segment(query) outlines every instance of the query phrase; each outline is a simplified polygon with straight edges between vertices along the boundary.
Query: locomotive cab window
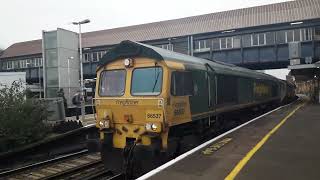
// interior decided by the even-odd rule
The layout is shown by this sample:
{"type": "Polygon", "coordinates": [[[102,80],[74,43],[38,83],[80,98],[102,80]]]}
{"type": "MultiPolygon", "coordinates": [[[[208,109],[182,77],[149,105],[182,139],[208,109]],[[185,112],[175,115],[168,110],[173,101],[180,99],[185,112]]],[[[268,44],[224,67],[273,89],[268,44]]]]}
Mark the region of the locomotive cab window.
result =
{"type": "Polygon", "coordinates": [[[191,72],[179,72],[177,71],[172,73],[171,82],[171,94],[174,96],[182,96],[193,95],[193,87],[192,76],[191,72]]]}
{"type": "Polygon", "coordinates": [[[101,72],[100,79],[99,95],[102,96],[121,96],[124,94],[125,88],[125,81],[126,71],[124,70],[107,70],[109,71],[105,71],[101,72]]]}
{"type": "Polygon", "coordinates": [[[160,67],[150,67],[146,68],[140,68],[134,69],[132,77],[131,88],[131,94],[134,95],[159,95],[161,92],[163,73],[162,68],[160,67]]]}

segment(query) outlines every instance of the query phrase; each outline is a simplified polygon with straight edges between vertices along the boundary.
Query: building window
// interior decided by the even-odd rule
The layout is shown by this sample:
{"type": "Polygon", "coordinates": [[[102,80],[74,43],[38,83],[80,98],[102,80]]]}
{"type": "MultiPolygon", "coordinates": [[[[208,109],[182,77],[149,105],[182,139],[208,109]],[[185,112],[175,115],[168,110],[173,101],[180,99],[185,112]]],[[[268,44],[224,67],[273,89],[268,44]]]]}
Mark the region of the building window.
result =
{"type": "Polygon", "coordinates": [[[226,48],[233,48],[233,38],[231,37],[225,38],[226,40],[226,48]]]}
{"type": "Polygon", "coordinates": [[[195,45],[194,47],[195,51],[206,51],[210,50],[210,44],[209,40],[197,40],[196,42],[195,40],[195,45]]]}
{"type": "Polygon", "coordinates": [[[40,58],[35,58],[34,61],[34,67],[39,67],[40,66],[39,63],[38,59],[40,58]]]}
{"type": "Polygon", "coordinates": [[[313,30],[312,28],[305,28],[300,30],[301,41],[310,41],[312,40],[313,30]]]}
{"type": "Polygon", "coordinates": [[[288,30],[290,31],[286,31],[285,35],[286,33],[286,43],[293,42],[294,40],[294,31],[292,30],[288,30]]]}
{"type": "Polygon", "coordinates": [[[100,54],[100,59],[102,59],[102,58],[106,53],[106,51],[101,51],[100,54]]]}
{"type": "Polygon", "coordinates": [[[259,44],[258,45],[259,39],[259,35],[257,34],[252,34],[251,37],[251,46],[258,46],[259,44]]]}
{"type": "Polygon", "coordinates": [[[173,51],[173,44],[163,44],[165,45],[161,45],[161,48],[168,50],[173,51]]]}
{"type": "Polygon", "coordinates": [[[315,41],[316,40],[320,40],[320,26],[316,26],[318,27],[315,27],[314,36],[315,41]]]}
{"type": "Polygon", "coordinates": [[[251,45],[251,35],[247,34],[249,35],[243,35],[242,38],[242,46],[245,47],[250,47],[251,45]]]}
{"type": "Polygon", "coordinates": [[[300,29],[296,29],[294,30],[290,30],[286,31],[286,41],[287,43],[292,42],[294,42],[301,41],[300,36],[300,29]]]}
{"type": "Polygon", "coordinates": [[[19,68],[19,61],[13,61],[14,65],[15,66],[12,68],[17,69],[19,68]]]}
{"type": "Polygon", "coordinates": [[[295,29],[294,31],[293,29],[294,37],[294,41],[301,41],[300,34],[300,29],[295,29]]]}
{"type": "Polygon", "coordinates": [[[106,53],[106,51],[99,51],[101,52],[97,52],[98,56],[98,60],[99,62],[106,53]]]}
{"type": "Polygon", "coordinates": [[[27,68],[27,60],[20,60],[19,62],[20,68],[27,68]]]}
{"type": "Polygon", "coordinates": [[[234,36],[233,39],[233,48],[240,48],[241,46],[241,37],[239,36],[234,36]]]}
{"type": "Polygon", "coordinates": [[[259,34],[252,34],[251,37],[251,46],[255,46],[266,45],[266,33],[261,33],[259,34]]]}
{"type": "Polygon", "coordinates": [[[260,34],[259,35],[259,45],[266,45],[266,33],[262,33],[260,34]]]}
{"type": "Polygon", "coordinates": [[[220,49],[228,49],[233,48],[233,37],[227,37],[223,38],[220,38],[220,49]]]}
{"type": "Polygon", "coordinates": [[[6,65],[7,63],[7,68],[5,69],[13,69],[14,67],[14,62],[12,61],[7,61],[6,65]]]}
{"type": "Polygon", "coordinates": [[[29,67],[34,67],[34,63],[33,59],[27,59],[26,62],[26,66],[29,67]]]}
{"type": "Polygon", "coordinates": [[[42,60],[42,58],[35,58],[33,63],[34,67],[41,67],[43,63],[42,60]]]}
{"type": "Polygon", "coordinates": [[[92,60],[93,62],[97,62],[98,60],[98,53],[97,52],[93,52],[92,55],[92,60]]]}
{"type": "Polygon", "coordinates": [[[220,49],[226,49],[227,48],[226,45],[227,47],[226,38],[220,38],[220,49]]]}
{"type": "Polygon", "coordinates": [[[7,69],[7,62],[3,62],[2,65],[2,69],[5,69],[3,70],[7,69]]]}
{"type": "Polygon", "coordinates": [[[212,42],[212,49],[215,50],[219,50],[220,48],[220,39],[216,38],[218,39],[213,39],[212,42]]]}
{"type": "Polygon", "coordinates": [[[281,44],[286,43],[286,31],[279,31],[277,32],[276,33],[276,40],[277,44],[281,44]]]}
{"type": "Polygon", "coordinates": [[[83,62],[90,62],[90,58],[88,57],[92,54],[87,53],[84,53],[83,57],[84,55],[83,62]]]}
{"type": "Polygon", "coordinates": [[[102,56],[102,52],[97,52],[98,60],[99,61],[100,61],[103,55],[102,56]]]}
{"type": "Polygon", "coordinates": [[[294,42],[304,41],[308,41],[312,40],[313,30],[312,28],[302,28],[304,29],[299,29],[289,30],[285,31],[285,43],[294,42]]]}
{"type": "Polygon", "coordinates": [[[314,28],[314,39],[316,40],[320,40],[320,26],[318,26],[314,28]]]}
{"type": "Polygon", "coordinates": [[[273,32],[267,32],[266,34],[265,32],[266,38],[265,37],[266,40],[266,45],[270,45],[275,43],[275,33],[273,32]]]}

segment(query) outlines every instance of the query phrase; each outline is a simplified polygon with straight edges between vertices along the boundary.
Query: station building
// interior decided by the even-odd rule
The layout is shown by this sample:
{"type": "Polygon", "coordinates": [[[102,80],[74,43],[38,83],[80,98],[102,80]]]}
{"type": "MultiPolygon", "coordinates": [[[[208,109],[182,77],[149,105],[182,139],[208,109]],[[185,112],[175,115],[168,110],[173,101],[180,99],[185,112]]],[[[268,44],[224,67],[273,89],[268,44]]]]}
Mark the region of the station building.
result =
{"type": "MultiPolygon", "coordinates": [[[[305,63],[306,58],[311,64],[320,60],[320,0],[298,0],[280,3],[247,8],[214,13],[177,19],[111,29],[83,33],[82,38],[84,58],[83,60],[84,78],[89,79],[96,77],[96,69],[99,59],[111,48],[123,40],[131,40],[141,42],[177,52],[222,62],[230,63],[256,70],[269,69],[287,68],[289,64],[289,43],[298,41],[301,48],[301,63],[305,63]]],[[[27,75],[27,82],[31,84],[36,84],[42,81],[42,39],[16,43],[7,48],[0,57],[0,71],[24,71],[27,75]]]]}

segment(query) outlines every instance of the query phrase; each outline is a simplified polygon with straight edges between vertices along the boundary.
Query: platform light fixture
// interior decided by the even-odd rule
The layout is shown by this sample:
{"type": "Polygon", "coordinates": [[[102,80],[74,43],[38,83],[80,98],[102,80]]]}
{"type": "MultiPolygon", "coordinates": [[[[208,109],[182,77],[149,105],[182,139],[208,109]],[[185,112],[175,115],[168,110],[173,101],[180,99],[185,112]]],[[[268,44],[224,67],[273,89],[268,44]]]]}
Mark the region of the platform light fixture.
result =
{"type": "Polygon", "coordinates": [[[293,22],[289,24],[291,25],[296,25],[303,24],[303,22],[301,21],[297,22],[293,22]]]}

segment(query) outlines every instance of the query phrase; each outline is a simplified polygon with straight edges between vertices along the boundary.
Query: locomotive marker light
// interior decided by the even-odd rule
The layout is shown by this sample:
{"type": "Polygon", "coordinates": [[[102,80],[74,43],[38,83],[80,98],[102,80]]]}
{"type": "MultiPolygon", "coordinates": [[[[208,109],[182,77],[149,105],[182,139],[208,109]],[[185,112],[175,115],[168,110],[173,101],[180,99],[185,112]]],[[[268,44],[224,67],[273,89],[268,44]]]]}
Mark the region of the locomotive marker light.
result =
{"type": "Polygon", "coordinates": [[[126,66],[128,68],[133,66],[133,59],[129,58],[126,58],[124,61],[125,68],[126,66]]]}

